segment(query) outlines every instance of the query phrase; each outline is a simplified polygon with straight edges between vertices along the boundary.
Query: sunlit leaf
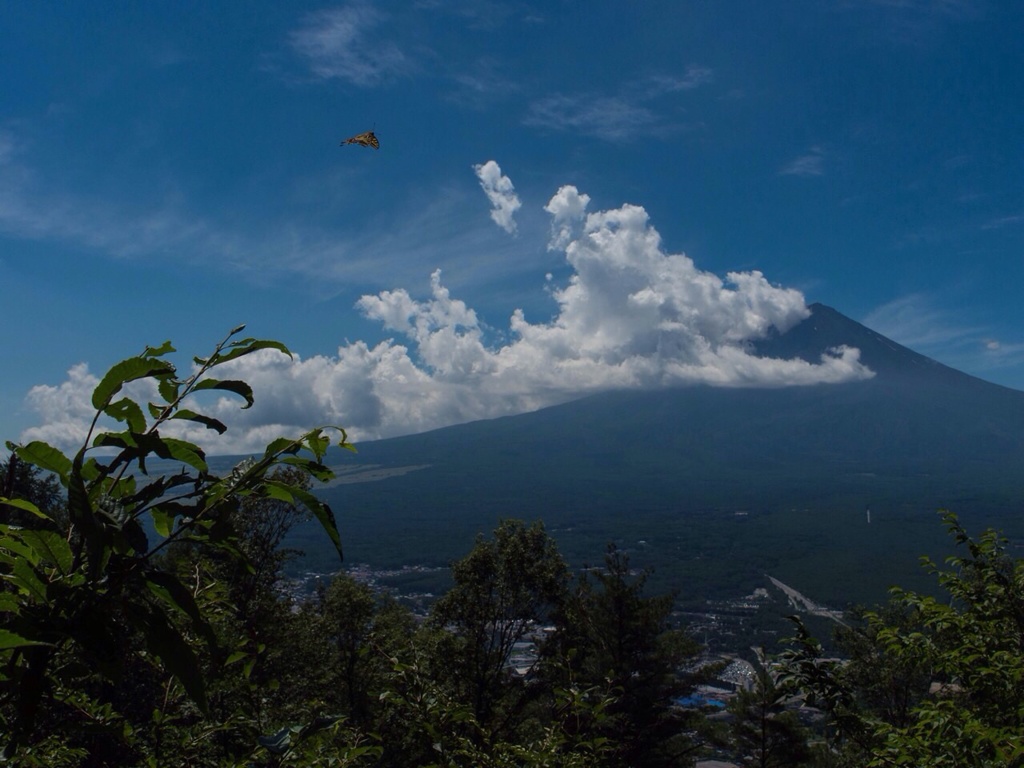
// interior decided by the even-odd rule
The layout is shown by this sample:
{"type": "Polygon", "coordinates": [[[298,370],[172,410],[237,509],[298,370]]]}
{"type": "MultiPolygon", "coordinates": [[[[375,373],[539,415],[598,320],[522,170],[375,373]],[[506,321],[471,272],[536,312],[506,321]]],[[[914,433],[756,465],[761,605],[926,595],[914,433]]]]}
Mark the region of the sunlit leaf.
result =
{"type": "Polygon", "coordinates": [[[52,472],[59,476],[63,484],[67,484],[68,476],[72,469],[72,461],[59,450],[42,441],[33,441],[25,445],[11,448],[19,458],[44,470],[52,472]]]}
{"type": "Polygon", "coordinates": [[[160,360],[142,357],[133,357],[122,361],[113,366],[105,375],[93,392],[92,401],[93,407],[99,410],[103,410],[115,394],[128,382],[161,374],[174,373],[174,368],[170,363],[160,360]]]}
{"type": "Polygon", "coordinates": [[[202,472],[208,471],[208,466],[205,460],[205,453],[195,445],[189,442],[172,438],[164,438],[162,442],[166,447],[168,451],[168,455],[158,454],[163,458],[169,458],[183,462],[202,472]]]}
{"type": "Polygon", "coordinates": [[[21,647],[31,646],[48,645],[47,643],[27,639],[15,633],[5,629],[0,629],[0,650],[6,650],[21,647]]]}
{"type": "Polygon", "coordinates": [[[146,428],[146,421],[143,413],[140,407],[132,400],[128,398],[123,398],[109,404],[103,411],[116,420],[127,424],[130,430],[136,432],[143,432],[146,428]]]}
{"type": "Polygon", "coordinates": [[[151,514],[156,532],[161,536],[165,538],[170,537],[173,531],[175,517],[169,511],[161,507],[157,507],[151,510],[151,514]]]}
{"type": "Polygon", "coordinates": [[[147,346],[143,352],[143,356],[148,357],[159,357],[176,351],[170,340],[166,340],[161,346],[156,348],[147,346]]]}
{"type": "Polygon", "coordinates": [[[180,388],[179,383],[173,376],[158,376],[158,391],[167,403],[172,403],[177,400],[180,388]]]}

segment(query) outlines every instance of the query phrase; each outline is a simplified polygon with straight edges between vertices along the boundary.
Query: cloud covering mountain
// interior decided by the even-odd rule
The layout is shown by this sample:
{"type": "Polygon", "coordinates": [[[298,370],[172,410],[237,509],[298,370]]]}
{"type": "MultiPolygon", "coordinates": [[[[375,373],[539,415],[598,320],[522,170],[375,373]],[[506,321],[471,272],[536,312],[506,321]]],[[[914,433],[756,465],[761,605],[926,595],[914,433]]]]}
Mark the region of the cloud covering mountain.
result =
{"type": "MultiPolygon", "coordinates": [[[[644,208],[634,205],[587,213],[589,198],[572,186],[562,186],[544,207],[552,219],[549,249],[562,252],[572,272],[565,285],[549,288],[558,310],[549,321],[531,322],[520,309],[512,313],[503,343],[488,343],[488,329],[467,302],[451,296],[438,269],[431,274],[431,296],[418,300],[403,288],[361,296],[356,306],[365,317],[378,322],[396,336],[376,344],[346,341],[333,356],[293,357],[267,350],[233,362],[221,375],[248,380],[256,394],[256,406],[244,411],[228,398],[206,402],[206,410],[232,426],[223,439],[183,427],[182,434],[221,454],[257,450],[272,438],[322,424],[343,424],[355,441],[389,437],[474,420],[530,411],[602,390],[663,388],[698,383],[736,387],[776,387],[859,380],[874,375],[860,362],[858,349],[834,348],[817,362],[759,357],[751,345],[773,332],[783,333],[811,314],[800,291],[773,285],[758,271],[728,273],[725,278],[699,269],[687,255],[667,253],[644,208]]],[[[90,421],[89,394],[98,380],[84,363],[72,367],[64,384],[34,386],[26,399],[43,423],[24,432],[22,440],[43,439],[67,449],[82,443],[90,421]]],[[[513,185],[493,161],[475,167],[498,224],[513,233],[513,185]]]]}

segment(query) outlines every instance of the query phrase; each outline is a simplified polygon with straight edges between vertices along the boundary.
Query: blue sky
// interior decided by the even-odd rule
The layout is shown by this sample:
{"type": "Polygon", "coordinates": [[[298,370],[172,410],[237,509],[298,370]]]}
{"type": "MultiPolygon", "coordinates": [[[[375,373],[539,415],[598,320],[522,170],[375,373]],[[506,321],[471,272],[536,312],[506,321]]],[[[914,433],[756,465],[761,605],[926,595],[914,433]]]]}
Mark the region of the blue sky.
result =
{"type": "Polygon", "coordinates": [[[250,448],[279,431],[338,421],[363,440],[529,409],[614,386],[807,384],[870,376],[849,349],[811,366],[751,358],[743,345],[772,328],[789,328],[818,300],[923,353],[990,381],[1024,390],[1024,107],[1024,5],[964,0],[848,0],[844,2],[423,2],[336,4],[266,3],[0,4],[0,290],[6,321],[0,346],[0,431],[5,439],[43,438],[70,448],[81,434],[94,379],[115,361],[169,338],[188,356],[208,350],[229,328],[244,321],[253,335],[282,340],[298,354],[292,362],[269,353],[239,368],[256,386],[257,408],[238,415],[227,451],[250,448]],[[381,150],[339,145],[341,139],[373,128],[381,150]]]}

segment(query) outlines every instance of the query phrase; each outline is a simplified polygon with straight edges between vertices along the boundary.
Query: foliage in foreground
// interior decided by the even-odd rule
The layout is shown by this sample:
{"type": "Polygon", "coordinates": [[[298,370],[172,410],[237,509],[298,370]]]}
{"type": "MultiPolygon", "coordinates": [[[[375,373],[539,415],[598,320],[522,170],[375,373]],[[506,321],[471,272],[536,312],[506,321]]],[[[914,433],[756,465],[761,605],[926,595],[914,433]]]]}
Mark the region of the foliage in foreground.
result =
{"type": "MultiPolygon", "coordinates": [[[[72,457],[41,441],[13,446],[7,469],[12,477],[25,464],[52,473],[67,494],[66,517],[25,496],[0,499],[0,569],[4,585],[0,597],[0,728],[7,737],[3,755],[29,765],[58,759],[42,745],[60,743],[70,753],[113,735],[127,742],[138,741],[126,704],[151,712],[158,735],[171,704],[193,711],[197,722],[210,714],[209,669],[241,658],[221,643],[212,624],[224,607],[198,564],[194,572],[179,572],[166,566],[163,555],[175,546],[194,546],[240,564],[252,564],[240,549],[236,523],[239,510],[256,498],[301,506],[318,519],[340,553],[340,539],[332,513],[295,477],[329,478],[331,473],[321,462],[330,443],[326,427],[269,444],[263,454],[220,478],[210,471],[203,451],[194,443],[160,433],[176,421],[224,433],[224,423],[191,409],[199,392],[233,393],[251,407],[254,393],[245,382],[213,376],[218,366],[265,348],[288,352],[279,342],[237,337],[243,327],[234,329],[207,358],[194,358],[193,373],[183,378],[166,356],[175,351],[169,342],[117,363],[102,379],[91,396],[96,413],[82,446],[72,457]],[[126,385],[153,399],[143,404],[124,393],[126,385]],[[277,466],[288,466],[299,475],[272,474],[277,466]],[[144,523],[146,518],[159,536],[152,540],[144,523]]],[[[342,446],[348,447],[343,428],[335,428],[342,446]]]]}
{"type": "Polygon", "coordinates": [[[992,768],[1024,765],[1024,560],[1010,557],[1006,540],[990,529],[974,540],[950,512],[943,516],[953,540],[966,552],[948,558],[944,570],[925,558],[924,565],[933,572],[944,594],[941,598],[893,589],[891,603],[882,610],[865,613],[863,627],[840,633],[840,645],[850,657],[846,662],[825,658],[820,644],[799,624],[795,646],[784,655],[783,683],[826,711],[830,720],[829,753],[832,765],[992,768]]]}

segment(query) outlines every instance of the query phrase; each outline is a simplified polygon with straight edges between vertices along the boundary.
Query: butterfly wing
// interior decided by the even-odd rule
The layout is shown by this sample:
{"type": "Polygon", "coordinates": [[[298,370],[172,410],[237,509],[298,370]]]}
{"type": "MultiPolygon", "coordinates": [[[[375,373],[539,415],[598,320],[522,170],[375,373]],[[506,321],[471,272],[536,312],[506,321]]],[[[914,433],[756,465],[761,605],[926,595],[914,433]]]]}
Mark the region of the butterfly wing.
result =
{"type": "Polygon", "coordinates": [[[379,149],[379,142],[373,131],[369,131],[357,135],[343,141],[341,145],[352,144],[379,149]]]}

